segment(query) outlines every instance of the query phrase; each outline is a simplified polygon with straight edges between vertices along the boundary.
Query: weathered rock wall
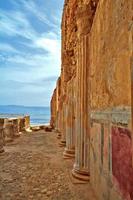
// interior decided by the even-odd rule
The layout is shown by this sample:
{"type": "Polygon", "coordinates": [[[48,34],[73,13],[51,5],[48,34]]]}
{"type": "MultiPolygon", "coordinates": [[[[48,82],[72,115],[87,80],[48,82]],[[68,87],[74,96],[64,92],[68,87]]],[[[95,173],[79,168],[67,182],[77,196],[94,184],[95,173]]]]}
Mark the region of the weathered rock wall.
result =
{"type": "Polygon", "coordinates": [[[66,0],[64,5],[61,29],[62,28],[62,54],[61,74],[59,79],[51,101],[51,124],[59,133],[57,138],[61,138],[59,145],[65,147],[63,155],[65,159],[75,157],[74,165],[72,172],[73,176],[83,181],[90,181],[95,190],[99,200],[110,200],[133,199],[133,189],[129,186],[132,182],[133,178],[132,173],[133,170],[131,160],[133,156],[132,148],[133,146],[133,138],[132,131],[127,128],[131,122],[131,109],[133,117],[133,25],[133,1],[129,0],[66,0]],[[125,155],[130,151],[130,161],[125,163],[125,155]],[[123,177],[130,177],[130,179],[126,178],[125,182],[120,178],[122,173],[124,173],[123,177]],[[126,143],[130,144],[126,150],[126,143]],[[124,168],[120,167],[123,162],[124,168]],[[115,150],[117,155],[115,157],[115,150]]]}
{"type": "Polygon", "coordinates": [[[91,108],[94,109],[105,108],[119,106],[131,106],[131,80],[130,61],[131,53],[130,55],[131,47],[130,34],[132,11],[131,12],[133,2],[130,0],[122,1],[124,0],[110,0],[106,1],[104,0],[99,2],[99,3],[92,27],[90,37],[90,52],[88,52],[90,59],[90,68],[91,72],[90,76],[91,92],[91,108]]]}

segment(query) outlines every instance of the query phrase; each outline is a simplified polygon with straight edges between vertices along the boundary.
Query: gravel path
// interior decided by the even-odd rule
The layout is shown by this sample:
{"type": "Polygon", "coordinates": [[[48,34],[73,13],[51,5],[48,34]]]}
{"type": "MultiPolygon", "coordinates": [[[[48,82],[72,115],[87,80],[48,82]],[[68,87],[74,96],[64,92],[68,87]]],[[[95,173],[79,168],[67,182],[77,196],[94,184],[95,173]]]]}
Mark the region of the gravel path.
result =
{"type": "Polygon", "coordinates": [[[73,183],[75,182],[71,176],[71,172],[72,166],[74,161],[70,160],[64,160],[62,156],[63,149],[58,146],[58,141],[55,133],[48,133],[41,131],[30,133],[24,134],[19,138],[15,139],[15,141],[11,143],[6,146],[6,152],[0,156],[0,200],[31,200],[29,199],[38,200],[91,200],[95,199],[92,192],[90,184],[78,184],[78,182],[73,183]]]}

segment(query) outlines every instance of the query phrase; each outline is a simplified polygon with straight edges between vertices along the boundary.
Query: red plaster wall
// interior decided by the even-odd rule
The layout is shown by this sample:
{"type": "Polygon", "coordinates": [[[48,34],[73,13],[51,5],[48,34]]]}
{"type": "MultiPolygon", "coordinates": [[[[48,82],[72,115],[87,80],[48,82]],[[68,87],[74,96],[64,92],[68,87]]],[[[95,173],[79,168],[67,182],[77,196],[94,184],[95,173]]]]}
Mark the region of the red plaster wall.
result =
{"type": "Polygon", "coordinates": [[[128,129],[124,128],[116,127],[112,127],[112,169],[113,175],[118,185],[120,190],[126,199],[131,200],[133,200],[133,176],[132,159],[132,148],[131,137],[131,133],[128,129]]]}

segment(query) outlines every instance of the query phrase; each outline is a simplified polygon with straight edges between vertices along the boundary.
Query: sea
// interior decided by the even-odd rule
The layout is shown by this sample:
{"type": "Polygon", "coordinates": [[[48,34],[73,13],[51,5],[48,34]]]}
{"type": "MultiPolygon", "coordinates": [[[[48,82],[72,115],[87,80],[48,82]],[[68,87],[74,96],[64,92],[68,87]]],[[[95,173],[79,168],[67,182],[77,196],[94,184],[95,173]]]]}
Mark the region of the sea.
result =
{"type": "Polygon", "coordinates": [[[44,124],[49,124],[50,120],[50,107],[49,107],[27,106],[5,105],[0,105],[0,117],[15,117],[25,115],[30,115],[30,119],[31,125],[44,124]]]}

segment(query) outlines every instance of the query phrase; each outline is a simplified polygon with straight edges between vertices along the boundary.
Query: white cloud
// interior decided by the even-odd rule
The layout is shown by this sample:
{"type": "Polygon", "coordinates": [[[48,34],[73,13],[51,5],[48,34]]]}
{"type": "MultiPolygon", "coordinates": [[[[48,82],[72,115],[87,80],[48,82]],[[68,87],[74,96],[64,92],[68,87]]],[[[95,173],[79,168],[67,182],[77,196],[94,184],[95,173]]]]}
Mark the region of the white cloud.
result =
{"type": "MultiPolygon", "coordinates": [[[[23,99],[25,105],[26,101],[25,95],[30,96],[35,100],[28,99],[32,101],[31,105],[38,104],[44,105],[43,102],[45,102],[45,105],[48,104],[52,91],[55,86],[55,80],[49,80],[49,82],[43,81],[42,80],[47,77],[57,77],[60,72],[60,27],[58,17],[54,16],[53,21],[49,21],[45,13],[42,12],[37,5],[37,1],[28,0],[28,4],[26,0],[17,0],[19,1],[14,1],[16,5],[20,5],[16,9],[9,12],[6,12],[0,9],[0,35],[6,36],[8,39],[14,38],[17,36],[23,37],[24,39],[28,39],[29,43],[23,40],[15,41],[19,43],[19,42],[27,48],[28,47],[29,51],[28,53],[21,49],[20,45],[15,45],[15,49],[12,45],[5,43],[0,43],[0,52],[6,52],[6,56],[1,53],[0,58],[0,63],[6,63],[0,66],[0,88],[2,79],[5,83],[6,88],[5,95],[9,91],[10,94],[8,98],[9,100],[12,93],[14,94],[15,86],[17,92],[14,96],[17,100],[17,94],[21,97],[24,96],[23,99]],[[40,21],[44,23],[44,28],[46,23],[50,28],[51,26],[51,31],[39,32],[33,28],[32,22],[28,17],[27,13],[33,15],[40,21]],[[23,89],[20,89],[20,82],[26,82],[27,86],[25,85],[23,89]],[[15,82],[11,84],[9,89],[7,84],[9,80],[15,82]],[[38,96],[37,99],[33,98],[33,95],[38,96]],[[35,49],[37,53],[32,53],[35,49]],[[42,53],[44,49],[44,54],[42,53]],[[39,93],[40,97],[37,95],[39,93]],[[41,53],[38,51],[41,50],[41,53]],[[30,49],[32,50],[30,53],[30,49]],[[12,53],[12,55],[9,54],[12,53]]],[[[3,91],[0,89],[1,93],[3,91]]]]}
{"type": "Polygon", "coordinates": [[[25,38],[30,40],[32,42],[30,43],[25,44],[30,47],[39,48],[43,49],[47,51],[51,54],[56,54],[57,55],[60,50],[60,41],[59,32],[58,34],[54,32],[47,32],[40,34],[35,31],[32,27],[30,23],[24,14],[20,12],[14,12],[14,11],[9,13],[3,12],[1,9],[0,12],[0,18],[1,16],[0,24],[1,30],[0,28],[0,33],[7,34],[5,35],[15,36],[17,35],[25,38]]]}
{"type": "Polygon", "coordinates": [[[17,11],[11,11],[8,13],[2,10],[0,10],[0,27],[0,34],[5,34],[11,36],[19,36],[27,38],[25,39],[34,40],[36,37],[37,39],[37,34],[26,17],[22,12],[17,11]]]}
{"type": "MultiPolygon", "coordinates": [[[[59,29],[57,28],[59,28],[58,26],[59,24],[55,23],[60,21],[54,20],[54,19],[53,17],[53,22],[50,21],[44,12],[41,11],[41,10],[35,2],[36,1],[29,0],[28,2],[28,4],[26,0],[20,0],[20,1],[24,6],[27,11],[31,13],[38,18],[41,22],[50,26],[51,27],[59,29]]],[[[55,18],[56,20],[56,17],[55,18]]]]}
{"type": "MultiPolygon", "coordinates": [[[[33,69],[38,68],[36,69],[42,70],[44,67],[44,70],[47,66],[47,68],[50,72],[50,68],[55,67],[54,73],[56,73],[57,69],[58,67],[59,69],[60,61],[60,60],[50,54],[48,55],[39,54],[33,55],[29,54],[25,54],[23,55],[20,54],[16,55],[8,56],[4,59],[6,59],[6,62],[14,64],[23,64],[21,65],[19,66],[21,67],[23,65],[23,70],[28,67],[27,71],[29,69],[33,69]]],[[[58,52],[57,56],[59,54],[58,52]]]]}
{"type": "Polygon", "coordinates": [[[12,45],[5,43],[0,43],[0,51],[6,52],[17,53],[18,52],[12,45]]]}
{"type": "Polygon", "coordinates": [[[35,41],[35,45],[40,48],[42,48],[47,51],[51,53],[53,55],[58,55],[60,51],[60,44],[59,40],[51,39],[47,38],[43,37],[45,38],[40,38],[35,41]]]}

